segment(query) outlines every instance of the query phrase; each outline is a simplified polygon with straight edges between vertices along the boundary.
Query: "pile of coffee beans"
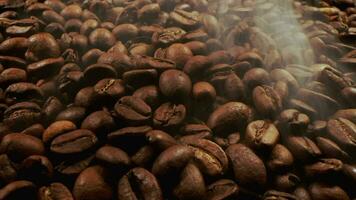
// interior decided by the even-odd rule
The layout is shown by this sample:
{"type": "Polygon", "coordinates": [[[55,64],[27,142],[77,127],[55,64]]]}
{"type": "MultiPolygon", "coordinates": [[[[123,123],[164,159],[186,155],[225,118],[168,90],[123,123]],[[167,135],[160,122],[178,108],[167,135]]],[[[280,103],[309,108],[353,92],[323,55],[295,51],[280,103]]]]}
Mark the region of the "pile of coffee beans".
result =
{"type": "Polygon", "coordinates": [[[356,200],[356,5],[353,0],[75,0],[0,0],[0,200],[240,200],[356,200]]]}

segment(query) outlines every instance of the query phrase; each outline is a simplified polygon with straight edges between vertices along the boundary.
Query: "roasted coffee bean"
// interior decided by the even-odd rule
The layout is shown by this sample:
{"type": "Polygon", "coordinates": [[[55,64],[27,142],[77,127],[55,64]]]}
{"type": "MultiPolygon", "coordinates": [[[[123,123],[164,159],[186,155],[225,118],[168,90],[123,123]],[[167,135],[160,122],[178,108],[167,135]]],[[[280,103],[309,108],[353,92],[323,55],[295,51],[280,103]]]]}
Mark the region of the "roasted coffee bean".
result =
{"type": "Polygon", "coordinates": [[[274,125],[267,121],[261,120],[257,120],[259,121],[254,121],[248,124],[246,129],[245,136],[245,142],[252,148],[267,148],[272,149],[277,143],[279,138],[279,134],[278,130],[274,125]]]}
{"type": "Polygon", "coordinates": [[[35,184],[29,181],[25,180],[17,180],[19,181],[15,181],[8,184],[0,190],[0,199],[7,199],[11,200],[20,199],[24,197],[25,197],[30,200],[35,200],[36,198],[36,188],[35,184]]]}
{"type": "Polygon", "coordinates": [[[312,198],[313,199],[319,200],[323,199],[327,199],[331,198],[347,200],[350,199],[346,193],[343,189],[336,185],[329,185],[322,183],[312,183],[309,187],[309,191],[312,198]]]}
{"type": "Polygon", "coordinates": [[[245,146],[241,144],[235,144],[229,146],[226,150],[226,154],[231,162],[234,175],[236,181],[242,185],[253,185],[259,187],[264,186],[267,182],[267,174],[265,166],[263,162],[252,150],[245,146]]]}
{"type": "Polygon", "coordinates": [[[60,200],[74,200],[74,199],[71,193],[67,187],[61,183],[56,182],[54,183],[49,184],[51,185],[41,187],[38,192],[38,196],[39,200],[45,200],[49,199],[60,200]]]}
{"type": "Polygon", "coordinates": [[[271,87],[264,85],[260,86],[257,86],[257,87],[253,89],[253,93],[252,96],[254,104],[256,108],[259,113],[265,116],[275,116],[278,114],[282,107],[282,102],[280,97],[275,90],[271,87]]]}
{"type": "Polygon", "coordinates": [[[50,148],[52,152],[60,154],[71,154],[80,153],[92,148],[97,144],[98,140],[94,133],[88,130],[84,129],[79,129],[77,130],[71,131],[61,135],[55,137],[51,143],[50,148]]]}
{"type": "Polygon", "coordinates": [[[131,170],[119,180],[118,187],[118,200],[129,199],[134,199],[141,198],[149,200],[157,199],[158,200],[163,199],[162,191],[158,182],[153,174],[143,168],[134,168],[131,170]]]}
{"type": "Polygon", "coordinates": [[[131,96],[127,96],[120,98],[120,99],[115,105],[115,109],[117,116],[129,123],[138,124],[143,123],[150,119],[152,114],[151,108],[141,99],[136,97],[131,96]]]}
{"type": "Polygon", "coordinates": [[[186,107],[182,104],[164,103],[156,109],[153,115],[153,122],[156,126],[164,128],[170,128],[175,127],[181,124],[182,124],[186,117],[186,107]]]}
{"type": "Polygon", "coordinates": [[[107,181],[109,175],[107,171],[103,167],[99,166],[91,166],[84,170],[78,177],[75,182],[73,190],[73,195],[75,199],[82,200],[86,199],[87,200],[91,200],[97,199],[108,200],[112,199],[113,195],[113,192],[111,187],[107,181]]]}
{"type": "Polygon", "coordinates": [[[237,196],[239,192],[239,188],[237,184],[233,181],[228,179],[222,179],[213,183],[207,187],[207,196],[206,198],[210,200],[221,200],[227,198],[227,199],[236,197],[237,196]]]}
{"type": "Polygon", "coordinates": [[[220,106],[214,111],[212,113],[209,117],[207,124],[215,133],[224,135],[225,134],[234,132],[242,129],[253,119],[254,115],[253,110],[248,106],[243,103],[239,102],[230,102],[220,106]]]}
{"type": "Polygon", "coordinates": [[[173,44],[167,48],[165,58],[171,60],[176,63],[177,67],[181,69],[183,68],[186,63],[193,55],[192,51],[186,46],[184,44],[178,43],[174,43],[176,44],[173,44]]]}
{"type": "Polygon", "coordinates": [[[41,113],[40,108],[37,104],[30,102],[22,102],[13,105],[7,108],[4,113],[4,123],[15,130],[21,130],[27,127],[40,121],[41,117],[41,113]]]}
{"type": "Polygon", "coordinates": [[[96,151],[95,158],[99,161],[110,166],[112,166],[118,169],[122,168],[126,169],[127,168],[131,165],[131,161],[129,155],[128,157],[127,153],[120,149],[112,146],[104,146],[102,147],[96,151]]]}
{"type": "Polygon", "coordinates": [[[346,119],[342,118],[337,118],[339,119],[333,119],[328,121],[327,128],[328,134],[333,140],[344,148],[351,153],[355,151],[355,147],[356,129],[356,125],[352,122],[346,119]]]}
{"type": "Polygon", "coordinates": [[[210,200],[235,199],[269,200],[276,199],[315,199],[355,199],[355,128],[356,118],[355,105],[356,11],[353,0],[317,1],[290,0],[285,2],[246,0],[242,1],[174,0],[93,0],[89,1],[67,0],[4,0],[0,5],[0,185],[0,199],[82,200],[101,199],[174,199],[181,200],[204,199],[210,200]]]}
{"type": "Polygon", "coordinates": [[[0,157],[0,164],[1,168],[0,173],[0,181],[1,185],[3,185],[11,182],[16,180],[17,174],[17,170],[13,163],[7,155],[8,154],[1,154],[0,157]]]}
{"type": "Polygon", "coordinates": [[[159,84],[160,90],[162,94],[171,99],[184,101],[185,99],[189,97],[190,93],[191,93],[192,85],[190,78],[183,72],[178,70],[175,70],[171,69],[173,70],[168,70],[162,73],[160,77],[159,84]]]}
{"type": "Polygon", "coordinates": [[[33,182],[46,182],[53,177],[53,166],[51,162],[47,157],[38,155],[31,155],[22,161],[20,169],[20,173],[24,176],[29,180],[33,180],[33,182]]]}
{"type": "Polygon", "coordinates": [[[286,143],[287,147],[291,152],[295,158],[303,162],[306,162],[314,160],[320,156],[321,152],[317,145],[311,140],[308,138],[304,136],[290,136],[286,139],[286,143]]]}
{"type": "Polygon", "coordinates": [[[3,137],[1,142],[0,145],[0,151],[1,153],[5,153],[12,159],[16,161],[21,161],[29,156],[34,155],[42,155],[46,152],[45,151],[44,145],[41,140],[33,136],[28,135],[20,133],[12,133],[3,137]]]}
{"type": "Polygon", "coordinates": [[[54,37],[51,34],[47,33],[37,33],[39,34],[32,35],[28,40],[29,45],[25,55],[27,60],[34,61],[34,62],[39,61],[43,59],[50,58],[56,58],[60,56],[60,48],[54,37]]]}

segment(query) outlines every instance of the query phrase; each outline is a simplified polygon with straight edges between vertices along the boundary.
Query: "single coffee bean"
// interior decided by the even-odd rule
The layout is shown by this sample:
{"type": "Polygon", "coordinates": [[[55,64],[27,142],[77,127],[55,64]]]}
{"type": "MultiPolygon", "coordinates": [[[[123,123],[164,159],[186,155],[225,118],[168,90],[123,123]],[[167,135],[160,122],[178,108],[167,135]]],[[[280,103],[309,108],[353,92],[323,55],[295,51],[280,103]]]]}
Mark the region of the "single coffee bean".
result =
{"type": "Polygon", "coordinates": [[[80,153],[92,148],[97,144],[98,140],[94,133],[88,130],[84,129],[79,129],[60,135],[53,139],[50,146],[50,150],[55,153],[62,154],[71,154],[80,153]]]}
{"type": "Polygon", "coordinates": [[[29,45],[25,55],[27,60],[34,61],[34,62],[39,61],[43,59],[50,58],[56,58],[60,56],[60,48],[57,42],[53,36],[51,34],[47,33],[40,33],[33,35],[28,39],[29,45]]]}
{"type": "Polygon", "coordinates": [[[356,143],[356,125],[350,121],[346,119],[342,118],[337,118],[339,119],[333,119],[329,120],[327,126],[327,130],[329,137],[347,151],[351,151],[349,152],[351,153],[355,151],[356,143]]]}
{"type": "Polygon", "coordinates": [[[267,182],[267,174],[265,166],[261,159],[249,148],[241,144],[235,144],[230,146],[226,150],[226,154],[231,162],[232,163],[232,167],[236,181],[242,185],[253,185],[259,187],[264,186],[267,182]]]}
{"type": "Polygon", "coordinates": [[[73,191],[73,195],[75,199],[80,200],[94,200],[96,199],[109,200],[113,198],[113,192],[111,187],[107,181],[109,175],[107,171],[103,167],[96,165],[97,166],[92,166],[87,168],[82,172],[80,174],[77,178],[74,185],[73,191]]]}
{"type": "Polygon", "coordinates": [[[41,140],[33,136],[28,135],[19,133],[12,133],[5,136],[4,136],[0,144],[0,152],[2,153],[6,153],[12,160],[17,161],[21,161],[29,156],[34,155],[42,155],[45,153],[45,149],[43,144],[41,140]]]}
{"type": "Polygon", "coordinates": [[[186,107],[182,104],[164,103],[156,109],[153,115],[153,122],[156,126],[164,128],[170,128],[175,127],[181,124],[182,124],[186,117],[186,107]]]}
{"type": "Polygon", "coordinates": [[[286,144],[288,149],[289,149],[295,158],[302,162],[307,162],[312,161],[319,157],[321,155],[321,151],[320,150],[314,142],[308,138],[303,136],[289,136],[286,140],[286,144]]]}
{"type": "Polygon", "coordinates": [[[149,200],[163,200],[163,195],[160,186],[154,175],[150,173],[150,172],[143,168],[134,168],[131,170],[119,180],[118,187],[118,199],[121,200],[128,199],[132,199],[143,198],[149,200]]]}
{"type": "Polygon", "coordinates": [[[49,199],[58,200],[74,200],[74,199],[71,193],[67,187],[61,183],[56,182],[54,183],[49,184],[51,185],[41,187],[38,192],[38,196],[39,200],[45,200],[49,199]]]}
{"type": "Polygon", "coordinates": [[[208,200],[220,200],[228,198],[236,198],[239,192],[239,188],[237,184],[233,181],[228,179],[222,179],[210,184],[207,188],[207,196],[206,194],[208,200]]]}
{"type": "Polygon", "coordinates": [[[159,80],[159,87],[162,94],[171,99],[184,101],[185,99],[189,97],[192,88],[192,84],[190,78],[184,72],[177,70],[175,70],[171,69],[173,70],[168,70],[162,73],[159,80]]]}
{"type": "Polygon", "coordinates": [[[173,44],[167,48],[166,54],[165,58],[171,60],[176,63],[177,67],[181,69],[183,68],[186,63],[193,55],[192,51],[186,46],[183,44],[179,43],[175,43],[173,44]]]}
{"type": "Polygon", "coordinates": [[[311,196],[313,200],[318,200],[334,198],[342,200],[348,200],[350,199],[346,192],[340,187],[336,185],[328,185],[324,183],[320,183],[316,182],[314,183],[312,183],[309,187],[309,191],[311,196]]]}
{"type": "Polygon", "coordinates": [[[254,121],[248,124],[246,129],[245,136],[245,140],[248,146],[252,148],[267,148],[271,149],[277,144],[279,137],[279,133],[277,128],[272,124],[271,123],[264,120],[257,120],[259,121],[254,121]]]}
{"type": "Polygon", "coordinates": [[[275,171],[282,171],[289,168],[293,165],[294,161],[294,158],[291,152],[284,146],[280,144],[277,144],[272,150],[270,157],[267,162],[267,165],[270,170],[275,171]]]}
{"type": "Polygon", "coordinates": [[[124,169],[128,168],[131,164],[131,162],[130,157],[127,155],[128,154],[119,148],[111,146],[104,146],[102,147],[96,151],[95,158],[99,161],[103,163],[109,165],[107,166],[112,166],[118,169],[124,168],[124,169]]]}
{"type": "Polygon", "coordinates": [[[120,99],[115,105],[115,109],[117,116],[129,123],[137,124],[141,124],[145,122],[151,118],[151,108],[141,99],[136,97],[131,96],[127,96],[120,98],[120,99]]]}
{"type": "Polygon", "coordinates": [[[19,181],[15,181],[8,184],[0,190],[0,199],[6,199],[13,200],[20,199],[24,197],[25,197],[30,200],[35,200],[36,198],[36,188],[35,184],[29,181],[25,180],[17,180],[19,181]]]}
{"type": "Polygon", "coordinates": [[[230,102],[223,105],[219,106],[216,110],[212,112],[208,119],[207,124],[211,130],[212,129],[216,134],[222,135],[243,129],[250,121],[252,121],[254,114],[251,108],[243,103],[239,102],[230,102]]]}
{"type": "Polygon", "coordinates": [[[282,103],[281,99],[274,89],[273,88],[269,86],[264,85],[262,86],[257,86],[255,89],[254,87],[252,97],[256,108],[259,113],[265,116],[275,116],[278,114],[282,107],[282,103]]]}
{"type": "Polygon", "coordinates": [[[180,180],[177,186],[174,188],[173,193],[178,199],[199,199],[204,198],[206,189],[205,187],[205,183],[204,178],[198,167],[191,163],[190,164],[189,162],[183,170],[181,174],[180,180]],[[187,184],[189,183],[194,183],[191,185],[187,184]]]}

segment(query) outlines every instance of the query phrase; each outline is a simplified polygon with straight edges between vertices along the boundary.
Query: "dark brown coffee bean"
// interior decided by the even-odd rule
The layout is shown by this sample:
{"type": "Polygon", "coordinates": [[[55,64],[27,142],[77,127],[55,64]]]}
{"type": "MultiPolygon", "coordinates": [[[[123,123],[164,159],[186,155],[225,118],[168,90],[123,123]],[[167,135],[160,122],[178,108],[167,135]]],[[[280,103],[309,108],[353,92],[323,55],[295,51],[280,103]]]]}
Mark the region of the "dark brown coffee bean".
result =
{"type": "Polygon", "coordinates": [[[74,4],[66,6],[63,10],[61,10],[60,14],[66,19],[76,18],[80,18],[82,14],[82,12],[83,12],[81,7],[79,7],[81,6],[77,4],[74,4]]]}
{"type": "Polygon", "coordinates": [[[14,130],[21,130],[27,127],[40,121],[41,117],[40,107],[36,104],[31,102],[22,102],[13,105],[7,108],[4,113],[4,123],[14,130]]]}
{"type": "Polygon", "coordinates": [[[317,162],[309,165],[304,166],[305,174],[308,177],[312,178],[317,177],[321,177],[326,178],[329,176],[334,175],[337,173],[341,172],[343,164],[341,160],[330,158],[328,159],[324,158],[326,159],[321,159],[317,162]]]}
{"type": "Polygon", "coordinates": [[[151,118],[152,112],[150,107],[141,99],[136,97],[130,96],[125,96],[120,99],[115,105],[115,110],[118,117],[124,120],[129,123],[137,124],[141,124],[145,122],[151,118]]]}
{"type": "Polygon", "coordinates": [[[136,89],[132,96],[142,99],[148,105],[153,109],[157,108],[160,104],[162,100],[161,99],[161,94],[158,87],[154,85],[148,85],[150,86],[146,86],[136,89]]]}
{"type": "Polygon", "coordinates": [[[71,154],[80,153],[92,148],[97,144],[98,140],[94,133],[88,130],[84,129],[78,129],[80,130],[76,130],[60,135],[53,139],[51,143],[50,150],[55,153],[62,154],[71,154]]]}
{"type": "Polygon", "coordinates": [[[299,161],[306,162],[314,160],[321,155],[321,151],[320,150],[313,141],[306,137],[302,136],[290,136],[286,139],[286,143],[287,147],[291,152],[295,158],[299,160],[299,161]]]}
{"type": "Polygon", "coordinates": [[[341,109],[339,110],[331,117],[336,119],[339,118],[344,118],[353,122],[354,123],[356,123],[356,109],[341,109]]]}
{"type": "Polygon", "coordinates": [[[231,133],[245,128],[246,125],[253,119],[254,115],[252,109],[248,106],[242,103],[238,102],[230,102],[225,104],[218,107],[209,117],[207,124],[209,128],[213,130],[215,134],[224,135],[228,134],[226,133],[231,133]]]}
{"type": "Polygon", "coordinates": [[[16,56],[23,55],[19,57],[23,57],[24,54],[29,46],[29,41],[27,38],[23,37],[15,37],[4,40],[0,45],[0,53],[6,55],[12,56],[16,56]]]}
{"type": "Polygon", "coordinates": [[[5,95],[6,101],[10,104],[12,104],[16,102],[29,101],[38,102],[42,102],[43,98],[43,93],[38,86],[35,85],[31,83],[25,82],[19,82],[17,83],[11,84],[5,91],[5,95]]]}
{"type": "Polygon", "coordinates": [[[263,120],[257,120],[259,121],[254,121],[248,124],[245,134],[245,141],[249,147],[254,148],[265,148],[272,149],[277,143],[279,139],[279,133],[277,128],[271,123],[267,121],[263,120]]]}
{"type": "Polygon", "coordinates": [[[124,73],[123,75],[123,79],[125,83],[126,84],[130,87],[134,88],[138,88],[143,86],[148,85],[155,83],[156,79],[157,79],[158,75],[157,71],[154,69],[139,69],[135,70],[132,70],[124,73]]]}
{"type": "Polygon", "coordinates": [[[324,183],[312,183],[309,187],[309,191],[311,196],[313,200],[331,199],[344,200],[349,200],[350,198],[342,188],[336,185],[328,185],[324,183]]]}
{"type": "Polygon", "coordinates": [[[308,191],[304,187],[300,186],[296,188],[293,193],[296,197],[300,199],[311,200],[311,197],[308,191]]]}
{"type": "Polygon", "coordinates": [[[77,125],[79,125],[86,116],[86,110],[84,107],[76,106],[70,106],[58,114],[55,121],[66,120],[70,121],[77,125]]]}
{"type": "Polygon", "coordinates": [[[280,131],[284,133],[299,134],[302,132],[306,131],[307,128],[310,122],[310,121],[309,117],[305,114],[302,113],[295,109],[288,109],[281,112],[278,118],[277,125],[280,131]]]}
{"type": "Polygon", "coordinates": [[[96,111],[87,116],[83,121],[81,125],[81,129],[87,129],[93,132],[99,137],[100,137],[103,135],[105,135],[115,129],[115,123],[113,117],[108,112],[104,111],[96,111]]]}
{"type": "Polygon", "coordinates": [[[29,156],[34,155],[42,155],[46,152],[45,151],[44,145],[41,140],[33,136],[23,134],[19,133],[12,133],[3,137],[3,138],[0,144],[0,151],[1,153],[5,153],[12,159],[16,161],[21,161],[29,156]]]}
{"type": "Polygon", "coordinates": [[[26,179],[31,180],[34,182],[45,182],[52,178],[53,174],[53,166],[51,162],[47,157],[38,155],[31,155],[22,161],[20,169],[20,172],[24,177],[25,175],[26,179]]]}
{"type": "Polygon", "coordinates": [[[178,199],[199,199],[204,198],[206,189],[205,184],[204,178],[198,167],[191,163],[188,163],[184,169],[183,170],[180,176],[180,180],[177,186],[174,188],[173,193],[178,199]],[[192,183],[191,185],[187,183],[192,183]]]}
{"type": "Polygon", "coordinates": [[[170,19],[172,19],[177,25],[182,27],[185,28],[193,28],[199,24],[199,18],[198,20],[199,13],[195,12],[189,12],[182,10],[175,9],[174,11],[170,13],[170,19]]]}
{"type": "Polygon", "coordinates": [[[34,62],[39,61],[43,59],[50,58],[56,58],[60,56],[60,49],[58,44],[55,39],[51,34],[47,33],[40,33],[33,35],[28,39],[29,43],[28,49],[26,52],[26,59],[34,62]]]}
{"type": "Polygon", "coordinates": [[[263,196],[263,200],[271,200],[275,199],[292,200],[297,200],[297,197],[291,194],[283,192],[272,190],[268,190],[270,191],[265,192],[263,196]]]}
{"type": "Polygon", "coordinates": [[[268,84],[270,81],[270,77],[267,71],[262,68],[253,68],[245,73],[243,77],[243,81],[246,86],[251,89],[256,87],[256,86],[268,84]]]}
{"type": "Polygon", "coordinates": [[[175,70],[171,69],[173,70],[168,70],[162,73],[160,77],[159,84],[160,90],[162,94],[171,99],[176,100],[180,100],[184,101],[185,99],[189,97],[192,88],[192,84],[190,79],[184,72],[177,70],[175,70]]]}
{"type": "Polygon", "coordinates": [[[24,134],[30,135],[38,138],[41,139],[43,134],[45,130],[44,126],[42,124],[36,123],[38,124],[32,124],[34,125],[30,126],[22,131],[21,133],[24,134]]]}
{"type": "Polygon", "coordinates": [[[221,147],[216,144],[215,143],[205,139],[199,139],[183,137],[180,141],[193,147],[194,147],[194,159],[193,163],[199,168],[201,172],[210,176],[217,176],[225,173],[228,167],[228,159],[225,153],[221,147]]]}
{"type": "Polygon", "coordinates": [[[279,171],[284,170],[289,168],[293,165],[294,161],[294,159],[292,153],[284,146],[280,144],[277,144],[273,149],[270,155],[270,157],[268,161],[267,160],[267,165],[271,171],[279,171]]]}
{"type": "Polygon", "coordinates": [[[19,181],[15,181],[8,184],[0,190],[0,199],[4,199],[15,200],[25,197],[30,200],[35,200],[36,198],[36,186],[32,182],[25,180],[17,180],[19,181]]]}
{"type": "Polygon", "coordinates": [[[257,86],[257,87],[253,89],[253,93],[252,96],[254,104],[256,108],[259,113],[265,116],[275,116],[278,114],[282,107],[282,103],[281,99],[274,89],[273,88],[266,85],[262,85],[264,86],[257,86]]]}
{"type": "Polygon", "coordinates": [[[94,155],[90,155],[79,159],[77,158],[79,157],[71,159],[67,159],[59,163],[59,164],[55,166],[55,170],[62,175],[63,175],[71,177],[77,177],[80,173],[91,165],[93,160],[94,160],[94,155]]]}
{"type": "Polygon", "coordinates": [[[17,68],[8,68],[4,70],[3,70],[0,75],[0,84],[1,88],[6,88],[10,85],[14,83],[21,82],[26,82],[27,80],[27,74],[25,70],[17,68]]]}
{"type": "Polygon", "coordinates": [[[174,145],[162,152],[157,158],[153,165],[152,169],[152,173],[156,175],[157,176],[163,176],[167,175],[177,169],[180,169],[188,163],[190,159],[192,159],[194,155],[194,151],[192,147],[181,145],[174,145]]]}
{"type": "Polygon", "coordinates": [[[42,141],[46,144],[48,144],[56,137],[63,134],[77,129],[76,125],[73,122],[64,120],[62,121],[57,121],[50,124],[44,132],[42,136],[42,141]]]}
{"type": "Polygon", "coordinates": [[[129,155],[128,157],[127,153],[120,149],[112,146],[104,146],[102,147],[96,151],[95,158],[99,161],[110,166],[120,169],[124,168],[125,169],[131,165],[131,161],[129,155]]]}
{"type": "Polygon", "coordinates": [[[176,127],[178,125],[182,124],[186,117],[186,107],[182,104],[164,103],[156,109],[153,115],[153,124],[159,127],[166,128],[176,127]]]}
{"type": "Polygon", "coordinates": [[[152,42],[158,45],[167,46],[180,41],[186,33],[186,31],[180,28],[176,27],[172,27],[165,29],[161,30],[161,29],[153,33],[152,38],[152,42]]]}
{"type": "Polygon", "coordinates": [[[152,130],[146,133],[146,137],[149,143],[156,149],[158,149],[162,151],[178,143],[174,138],[167,133],[159,130],[152,130]]]}
{"type": "Polygon", "coordinates": [[[96,165],[97,166],[92,166],[84,170],[78,177],[75,182],[73,190],[73,195],[75,199],[80,200],[94,200],[96,199],[109,200],[113,198],[113,191],[107,180],[109,178],[109,174],[108,173],[103,167],[96,165]]]}
{"type": "Polygon", "coordinates": [[[97,84],[96,83],[100,80],[101,80],[105,78],[115,78],[117,77],[117,73],[115,69],[111,66],[107,64],[95,64],[88,66],[84,71],[84,78],[87,83],[91,85],[97,84]]]}
{"type": "Polygon", "coordinates": [[[166,57],[164,58],[171,60],[176,63],[176,66],[181,69],[183,68],[186,63],[193,55],[192,51],[186,46],[183,44],[179,43],[175,43],[173,44],[167,48],[166,55],[166,57]]]}
{"type": "Polygon", "coordinates": [[[232,164],[232,168],[234,172],[235,180],[239,183],[243,185],[253,185],[259,187],[265,185],[267,181],[267,174],[266,169],[262,161],[252,150],[245,146],[241,144],[230,145],[226,150],[226,153],[232,164]]]}
{"type": "Polygon", "coordinates": [[[151,200],[155,199],[159,200],[163,199],[163,195],[159,184],[154,175],[149,172],[143,168],[134,168],[119,180],[118,187],[118,200],[145,198],[143,199],[151,200]]]}
{"type": "Polygon", "coordinates": [[[50,199],[57,200],[74,200],[74,199],[71,193],[67,187],[61,183],[57,182],[53,183],[51,183],[51,184],[47,186],[43,186],[39,189],[38,194],[38,199],[41,200],[46,200],[50,199]]]}
{"type": "Polygon", "coordinates": [[[344,148],[351,153],[355,151],[356,135],[356,125],[350,121],[346,119],[342,118],[337,118],[339,119],[335,119],[329,120],[327,126],[328,136],[342,147],[344,148]]]}
{"type": "Polygon", "coordinates": [[[17,176],[17,170],[13,163],[7,155],[8,154],[1,154],[0,157],[0,164],[1,168],[0,173],[0,181],[1,185],[6,184],[7,184],[16,180],[17,176]]]}
{"type": "Polygon", "coordinates": [[[89,37],[89,41],[92,46],[92,47],[97,48],[101,50],[107,50],[112,46],[114,45],[116,41],[115,37],[109,30],[102,28],[98,28],[96,29],[90,33],[89,37]]]}
{"type": "Polygon", "coordinates": [[[322,137],[316,137],[315,140],[318,146],[322,152],[324,157],[331,158],[336,158],[341,160],[346,161],[350,159],[350,156],[337,145],[336,143],[329,139],[322,137]]]}
{"type": "Polygon", "coordinates": [[[205,197],[209,200],[221,200],[230,198],[234,198],[238,195],[239,191],[239,187],[238,186],[234,181],[227,179],[222,179],[210,184],[207,188],[207,197],[205,197]]]}
{"type": "Polygon", "coordinates": [[[64,63],[64,59],[61,57],[57,58],[51,58],[42,60],[38,62],[33,63],[27,66],[27,71],[32,78],[36,77],[37,78],[43,78],[48,77],[53,75],[59,71],[60,67],[62,67],[64,63]]]}
{"type": "Polygon", "coordinates": [[[139,32],[139,31],[138,27],[133,24],[121,24],[117,26],[112,31],[116,38],[116,39],[121,41],[124,42],[128,41],[132,39],[136,38],[139,32]]]}

